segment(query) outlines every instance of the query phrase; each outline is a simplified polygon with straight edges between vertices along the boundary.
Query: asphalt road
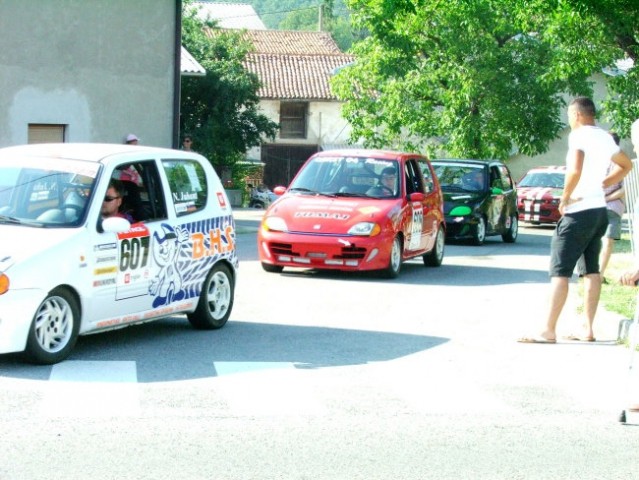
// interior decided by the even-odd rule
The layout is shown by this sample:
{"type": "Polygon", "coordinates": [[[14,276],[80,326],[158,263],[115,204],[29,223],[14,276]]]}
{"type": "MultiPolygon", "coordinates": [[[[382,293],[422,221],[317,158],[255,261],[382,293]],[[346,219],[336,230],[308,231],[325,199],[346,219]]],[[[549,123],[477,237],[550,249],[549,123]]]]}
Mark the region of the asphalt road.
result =
{"type": "MultiPolygon", "coordinates": [[[[546,300],[549,228],[524,228],[514,246],[491,237],[483,247],[447,245],[443,267],[426,269],[419,259],[406,263],[399,278],[388,282],[373,275],[290,271],[275,275],[263,272],[258,262],[254,234],[260,212],[238,212],[240,267],[234,310],[229,323],[217,332],[196,332],[180,317],[80,339],[71,359],[53,367],[24,366],[15,355],[0,355],[0,480],[29,479],[492,479],[633,479],[638,477],[635,447],[639,441],[639,415],[621,426],[616,419],[627,398],[629,353],[614,342],[619,318],[603,313],[596,327],[597,343],[561,342],[555,345],[525,345],[514,342],[518,336],[536,331],[546,300]]],[[[562,333],[569,333],[579,325],[573,296],[560,323],[562,333]]]]}

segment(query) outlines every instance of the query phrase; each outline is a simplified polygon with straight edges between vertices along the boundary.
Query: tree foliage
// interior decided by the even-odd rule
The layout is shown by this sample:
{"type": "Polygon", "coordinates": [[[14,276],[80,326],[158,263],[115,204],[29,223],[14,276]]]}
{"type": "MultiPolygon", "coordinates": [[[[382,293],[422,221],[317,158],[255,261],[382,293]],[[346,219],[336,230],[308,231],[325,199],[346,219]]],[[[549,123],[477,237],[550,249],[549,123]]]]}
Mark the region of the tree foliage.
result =
{"type": "MultiPolygon", "coordinates": [[[[636,50],[637,8],[635,0],[548,1],[544,0],[403,0],[349,0],[356,28],[370,31],[370,36],[352,48],[358,59],[351,67],[343,69],[333,80],[334,91],[346,103],[342,111],[353,127],[352,139],[368,146],[398,148],[479,158],[506,158],[516,151],[531,155],[544,152],[563,127],[564,94],[592,94],[589,77],[604,66],[608,66],[623,53],[631,56],[636,50]]],[[[612,98],[606,103],[609,115],[614,112],[622,126],[637,106],[637,99],[617,94],[638,88],[630,76],[611,81],[612,98]]]]}
{"type": "MultiPolygon", "coordinates": [[[[243,63],[250,46],[243,42],[239,34],[225,31],[219,31],[209,39],[203,31],[204,23],[197,19],[192,9],[186,3],[182,21],[182,41],[184,46],[206,70],[205,77],[187,77],[182,79],[181,102],[181,131],[192,135],[195,149],[207,157],[216,167],[232,166],[243,157],[248,149],[261,144],[263,139],[274,137],[278,126],[260,112],[257,92],[259,88],[259,79],[244,68],[243,63]]],[[[213,24],[207,26],[214,28],[213,24]]]]}
{"type": "Polygon", "coordinates": [[[525,17],[529,20],[524,25],[539,32],[544,41],[555,47],[561,60],[555,67],[555,74],[560,76],[565,69],[571,69],[573,65],[580,64],[590,73],[615,70],[615,64],[620,60],[625,60],[628,67],[629,60],[634,61],[634,67],[623,74],[609,77],[607,84],[607,98],[603,103],[603,117],[610,122],[615,130],[625,137],[629,132],[629,127],[633,120],[639,117],[639,69],[637,63],[639,59],[639,3],[634,0],[570,0],[548,2],[544,0],[532,0],[521,4],[537,15],[525,17]]]}

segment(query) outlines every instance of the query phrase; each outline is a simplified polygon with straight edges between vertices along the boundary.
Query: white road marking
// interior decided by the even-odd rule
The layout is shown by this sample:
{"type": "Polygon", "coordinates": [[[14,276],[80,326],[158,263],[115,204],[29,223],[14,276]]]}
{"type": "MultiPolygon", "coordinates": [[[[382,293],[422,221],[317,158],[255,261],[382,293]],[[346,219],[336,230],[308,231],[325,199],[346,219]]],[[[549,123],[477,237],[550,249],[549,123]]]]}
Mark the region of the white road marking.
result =
{"type": "Polygon", "coordinates": [[[312,392],[312,380],[307,377],[304,371],[299,371],[295,369],[293,364],[289,362],[215,362],[215,368],[220,378],[217,387],[226,400],[230,411],[237,415],[262,415],[266,416],[319,415],[325,411],[323,406],[317,401],[312,392]],[[242,373],[237,375],[231,375],[231,373],[242,373]]]}
{"type": "Polygon", "coordinates": [[[136,365],[135,361],[65,361],[52,367],[49,381],[45,386],[44,396],[41,407],[41,414],[50,417],[137,416],[140,412],[136,365]]]}

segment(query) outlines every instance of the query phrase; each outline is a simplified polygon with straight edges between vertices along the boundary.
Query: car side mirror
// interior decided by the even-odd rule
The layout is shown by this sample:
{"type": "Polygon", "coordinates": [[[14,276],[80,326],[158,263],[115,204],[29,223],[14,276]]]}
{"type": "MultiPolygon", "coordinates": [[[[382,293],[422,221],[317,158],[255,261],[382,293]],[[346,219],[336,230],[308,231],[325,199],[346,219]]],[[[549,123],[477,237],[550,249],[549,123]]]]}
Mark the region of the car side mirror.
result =
{"type": "Polygon", "coordinates": [[[503,189],[497,187],[493,187],[491,190],[491,194],[494,195],[499,195],[503,194],[503,189]]]}
{"type": "Polygon", "coordinates": [[[284,194],[286,190],[286,187],[282,186],[277,186],[273,189],[273,193],[274,193],[278,196],[280,196],[284,194]]]}
{"type": "Polygon", "coordinates": [[[102,220],[102,230],[105,232],[121,233],[127,231],[131,229],[131,223],[127,219],[120,217],[110,217],[102,220]]]}
{"type": "Polygon", "coordinates": [[[425,199],[425,195],[423,193],[419,192],[414,192],[410,194],[409,195],[409,200],[412,202],[421,202],[425,199]]]}

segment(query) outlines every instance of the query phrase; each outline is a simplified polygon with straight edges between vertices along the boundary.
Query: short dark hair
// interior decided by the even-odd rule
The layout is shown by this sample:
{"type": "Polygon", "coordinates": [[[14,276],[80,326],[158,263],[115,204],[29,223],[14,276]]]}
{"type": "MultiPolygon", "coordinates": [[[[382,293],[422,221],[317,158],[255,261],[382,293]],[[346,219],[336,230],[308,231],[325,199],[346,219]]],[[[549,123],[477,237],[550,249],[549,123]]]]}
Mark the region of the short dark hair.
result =
{"type": "Polygon", "coordinates": [[[384,175],[390,175],[395,176],[397,175],[396,168],[392,166],[390,166],[383,169],[381,174],[384,175]]]}
{"type": "Polygon", "coordinates": [[[126,190],[122,181],[114,178],[112,178],[109,182],[107,190],[110,188],[112,188],[117,192],[118,196],[122,197],[126,194],[126,190]]]}
{"type": "Polygon", "coordinates": [[[587,116],[595,118],[596,114],[596,109],[593,101],[588,97],[582,96],[574,98],[570,104],[571,106],[574,105],[581,114],[587,116]]]}

